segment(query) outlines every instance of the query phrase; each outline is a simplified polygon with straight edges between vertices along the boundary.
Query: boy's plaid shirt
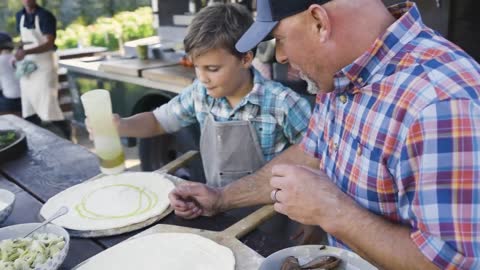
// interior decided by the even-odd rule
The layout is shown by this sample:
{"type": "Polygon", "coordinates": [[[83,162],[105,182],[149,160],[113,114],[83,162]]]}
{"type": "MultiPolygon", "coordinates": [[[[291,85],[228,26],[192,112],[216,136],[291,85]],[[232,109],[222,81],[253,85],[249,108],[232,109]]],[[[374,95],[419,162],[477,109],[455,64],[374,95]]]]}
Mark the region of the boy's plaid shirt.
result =
{"type": "Polygon", "coordinates": [[[287,87],[279,83],[267,80],[256,70],[252,68],[254,85],[252,91],[242,99],[240,103],[233,109],[225,98],[215,99],[209,96],[206,89],[198,80],[184,90],[177,96],[164,105],[154,110],[154,115],[165,130],[169,133],[177,131],[181,128],[199,122],[201,130],[212,105],[211,111],[216,121],[222,122],[240,120],[250,121],[255,129],[265,160],[269,161],[289,146],[300,142],[308,127],[308,120],[311,114],[311,107],[307,100],[287,87]]]}

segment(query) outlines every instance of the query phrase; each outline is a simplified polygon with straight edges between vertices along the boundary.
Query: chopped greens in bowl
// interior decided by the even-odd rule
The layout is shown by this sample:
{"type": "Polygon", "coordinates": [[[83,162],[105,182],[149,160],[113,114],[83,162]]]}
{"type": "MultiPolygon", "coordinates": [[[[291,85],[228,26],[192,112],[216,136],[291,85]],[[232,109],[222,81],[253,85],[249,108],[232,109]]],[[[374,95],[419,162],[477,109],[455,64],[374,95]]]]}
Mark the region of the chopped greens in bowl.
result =
{"type": "Polygon", "coordinates": [[[9,130],[5,130],[7,131],[0,131],[0,149],[6,148],[8,146],[14,142],[18,139],[18,137],[15,131],[9,130]]]}
{"type": "Polygon", "coordinates": [[[52,224],[47,225],[35,233],[26,238],[22,237],[39,223],[32,223],[30,224],[24,224],[16,225],[0,229],[0,269],[11,270],[54,270],[60,267],[67,254],[69,246],[69,237],[67,232],[62,228],[52,224]]]}

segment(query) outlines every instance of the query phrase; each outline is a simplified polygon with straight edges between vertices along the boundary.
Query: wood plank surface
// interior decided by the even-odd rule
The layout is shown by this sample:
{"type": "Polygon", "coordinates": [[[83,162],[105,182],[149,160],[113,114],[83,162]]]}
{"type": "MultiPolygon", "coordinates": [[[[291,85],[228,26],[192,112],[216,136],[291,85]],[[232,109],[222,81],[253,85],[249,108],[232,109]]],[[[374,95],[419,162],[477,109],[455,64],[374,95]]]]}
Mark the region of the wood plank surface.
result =
{"type": "Polygon", "coordinates": [[[100,63],[99,70],[106,72],[120,74],[129,76],[142,77],[142,70],[150,69],[152,68],[168,66],[177,65],[179,59],[173,60],[166,60],[150,59],[146,60],[132,59],[124,59],[126,60],[107,61],[100,63]]]}
{"type": "Polygon", "coordinates": [[[186,86],[190,84],[194,81],[195,77],[195,72],[193,68],[183,67],[185,66],[177,65],[179,66],[164,67],[145,70],[143,71],[142,76],[147,79],[154,81],[159,81],[178,85],[182,85],[186,86]]]}

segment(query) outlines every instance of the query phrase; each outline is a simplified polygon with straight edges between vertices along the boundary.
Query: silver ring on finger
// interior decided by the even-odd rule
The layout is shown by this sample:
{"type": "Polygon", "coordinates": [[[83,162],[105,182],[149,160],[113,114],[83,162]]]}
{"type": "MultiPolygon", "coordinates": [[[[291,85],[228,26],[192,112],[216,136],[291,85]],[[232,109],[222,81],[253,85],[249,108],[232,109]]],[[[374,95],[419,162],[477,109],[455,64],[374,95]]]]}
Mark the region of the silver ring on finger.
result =
{"type": "Polygon", "coordinates": [[[278,199],[277,198],[277,192],[281,190],[279,189],[274,189],[271,194],[271,198],[275,203],[279,203],[278,199]]]}

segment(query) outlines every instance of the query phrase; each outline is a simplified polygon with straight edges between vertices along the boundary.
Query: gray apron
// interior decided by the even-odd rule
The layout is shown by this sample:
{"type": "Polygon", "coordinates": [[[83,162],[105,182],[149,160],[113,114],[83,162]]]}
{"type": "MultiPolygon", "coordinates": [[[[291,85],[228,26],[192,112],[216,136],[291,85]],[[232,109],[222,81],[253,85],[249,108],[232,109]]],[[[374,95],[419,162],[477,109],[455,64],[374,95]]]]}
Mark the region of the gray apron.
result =
{"type": "MultiPolygon", "coordinates": [[[[200,144],[200,150],[207,183],[207,185],[215,187],[223,187],[236,180],[254,172],[259,169],[266,163],[254,128],[250,121],[241,121],[241,120],[221,122],[215,121],[214,117],[211,111],[215,101],[210,105],[209,114],[206,119],[201,133],[200,144]]],[[[259,230],[279,236],[291,235],[297,226],[292,223],[286,216],[278,214],[259,226],[259,230]]],[[[243,218],[260,207],[256,206],[229,210],[227,213],[238,218],[243,218]]],[[[251,119],[255,118],[258,111],[258,106],[249,118],[251,119]]]]}
{"type": "MultiPolygon", "coordinates": [[[[215,187],[222,187],[236,180],[254,172],[263,166],[265,163],[264,157],[254,128],[250,121],[237,120],[233,121],[219,122],[215,121],[214,117],[211,111],[215,102],[215,99],[210,106],[209,110],[209,114],[206,118],[200,139],[200,149],[207,185],[215,187]]],[[[258,107],[256,109],[250,117],[252,119],[257,115],[258,107]]]]}

